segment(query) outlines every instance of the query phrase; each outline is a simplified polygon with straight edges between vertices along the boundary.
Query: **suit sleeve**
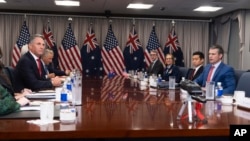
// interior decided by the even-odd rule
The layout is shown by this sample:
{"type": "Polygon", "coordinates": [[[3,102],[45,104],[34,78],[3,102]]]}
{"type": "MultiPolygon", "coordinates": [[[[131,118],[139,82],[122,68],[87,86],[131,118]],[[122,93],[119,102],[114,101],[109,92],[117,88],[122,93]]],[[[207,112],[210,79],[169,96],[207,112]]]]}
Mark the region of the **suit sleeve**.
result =
{"type": "Polygon", "coordinates": [[[233,94],[236,87],[236,82],[234,74],[235,74],[234,71],[235,70],[231,67],[228,67],[226,72],[225,70],[225,74],[224,72],[222,77],[221,77],[223,89],[223,93],[226,94],[233,94]]]}
{"type": "Polygon", "coordinates": [[[18,69],[18,73],[23,81],[25,87],[29,88],[35,91],[35,90],[44,89],[52,88],[53,87],[52,83],[49,80],[37,78],[40,76],[37,76],[36,71],[37,71],[36,62],[32,62],[34,61],[28,58],[24,58],[23,60],[18,60],[21,61],[17,64],[19,64],[16,69],[18,69]]]}

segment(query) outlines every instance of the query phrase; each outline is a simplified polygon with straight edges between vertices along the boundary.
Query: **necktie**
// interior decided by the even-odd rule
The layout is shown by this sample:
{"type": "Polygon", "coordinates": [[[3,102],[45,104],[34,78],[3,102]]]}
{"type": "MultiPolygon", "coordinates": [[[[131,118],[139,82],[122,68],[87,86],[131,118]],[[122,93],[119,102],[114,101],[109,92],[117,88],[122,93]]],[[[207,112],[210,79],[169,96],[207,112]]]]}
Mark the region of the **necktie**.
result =
{"type": "Polygon", "coordinates": [[[40,58],[38,59],[37,60],[38,71],[41,77],[42,74],[42,67],[40,58]]]}
{"type": "Polygon", "coordinates": [[[155,62],[156,61],[152,62],[151,71],[152,71],[155,63],[155,62]]]}
{"type": "Polygon", "coordinates": [[[208,82],[212,81],[211,80],[211,77],[213,72],[214,66],[211,66],[208,74],[207,81],[208,82]]]}
{"type": "Polygon", "coordinates": [[[45,64],[44,67],[46,74],[49,74],[49,71],[47,66],[45,64]]]}
{"type": "Polygon", "coordinates": [[[194,76],[195,72],[195,69],[192,70],[192,71],[189,79],[192,80],[194,76]]]}

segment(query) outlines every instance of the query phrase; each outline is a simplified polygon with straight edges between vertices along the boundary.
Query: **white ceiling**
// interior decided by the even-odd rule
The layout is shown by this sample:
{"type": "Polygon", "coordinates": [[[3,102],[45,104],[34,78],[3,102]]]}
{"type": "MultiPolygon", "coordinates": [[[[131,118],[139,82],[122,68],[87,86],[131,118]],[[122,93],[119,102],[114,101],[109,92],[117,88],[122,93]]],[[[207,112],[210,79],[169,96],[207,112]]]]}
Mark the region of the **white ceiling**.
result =
{"type": "Polygon", "coordinates": [[[57,6],[54,4],[54,0],[5,0],[8,2],[4,4],[0,4],[0,11],[5,12],[19,12],[21,13],[26,12],[53,13],[51,14],[58,13],[66,14],[97,15],[105,15],[105,11],[110,11],[111,16],[137,16],[147,17],[145,16],[154,17],[179,17],[202,18],[210,18],[214,17],[233,11],[240,9],[250,9],[250,0],[80,0],[80,7],[67,7],[57,6]],[[151,3],[155,5],[149,10],[137,10],[125,9],[129,2],[136,2],[141,1],[145,3],[151,3]],[[194,12],[193,9],[199,7],[197,6],[203,5],[220,6],[225,8],[217,12],[213,13],[206,13],[194,12]]]}

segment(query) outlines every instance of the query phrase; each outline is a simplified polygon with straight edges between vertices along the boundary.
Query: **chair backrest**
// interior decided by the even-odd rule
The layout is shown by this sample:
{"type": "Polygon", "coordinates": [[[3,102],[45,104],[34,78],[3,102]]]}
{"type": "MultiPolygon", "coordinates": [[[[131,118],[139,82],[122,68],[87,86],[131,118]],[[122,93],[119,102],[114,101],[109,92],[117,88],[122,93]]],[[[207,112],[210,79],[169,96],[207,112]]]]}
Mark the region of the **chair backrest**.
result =
{"type": "Polygon", "coordinates": [[[241,75],[237,84],[236,90],[245,91],[245,93],[246,97],[250,97],[250,84],[249,86],[250,78],[250,72],[243,72],[245,73],[241,73],[243,74],[241,75]]]}
{"type": "Polygon", "coordinates": [[[181,77],[185,77],[186,78],[189,68],[185,67],[179,67],[179,69],[181,73],[181,77]]]}
{"type": "Polygon", "coordinates": [[[238,82],[242,74],[246,72],[247,71],[241,70],[235,70],[235,74],[236,84],[238,84],[238,82]]]}
{"type": "Polygon", "coordinates": [[[6,67],[3,69],[5,74],[7,75],[9,79],[12,84],[12,86],[13,86],[15,82],[14,79],[14,68],[10,66],[9,66],[7,67],[6,67]]]}

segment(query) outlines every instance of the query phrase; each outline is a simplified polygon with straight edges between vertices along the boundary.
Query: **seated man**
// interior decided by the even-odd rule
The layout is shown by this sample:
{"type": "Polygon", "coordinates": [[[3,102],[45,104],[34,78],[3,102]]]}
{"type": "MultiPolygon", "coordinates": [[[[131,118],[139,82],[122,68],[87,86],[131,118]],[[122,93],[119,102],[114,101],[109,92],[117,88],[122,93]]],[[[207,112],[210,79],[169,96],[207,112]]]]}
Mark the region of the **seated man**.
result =
{"type": "Polygon", "coordinates": [[[206,65],[201,75],[196,79],[194,81],[198,83],[200,86],[205,87],[207,81],[208,82],[213,81],[217,84],[217,82],[221,82],[222,84],[223,90],[223,94],[233,94],[236,87],[236,82],[235,78],[234,69],[230,66],[223,63],[222,60],[224,52],[222,47],[218,45],[213,45],[215,46],[210,47],[209,52],[209,60],[210,64],[206,65]]]}
{"type": "Polygon", "coordinates": [[[15,91],[19,91],[23,89],[24,88],[28,88],[32,90],[32,91],[36,91],[42,89],[50,89],[54,87],[55,86],[60,86],[62,82],[60,78],[56,77],[49,80],[45,78],[46,73],[44,69],[43,68],[40,57],[44,52],[45,46],[45,42],[43,36],[38,34],[35,34],[35,35],[31,37],[28,47],[29,51],[23,55],[20,59],[17,64],[14,72],[17,83],[15,86],[15,91]]]}
{"type": "Polygon", "coordinates": [[[190,69],[189,69],[187,74],[186,79],[192,80],[192,81],[198,77],[203,71],[204,55],[202,52],[198,51],[197,51],[193,53],[192,58],[192,63],[194,68],[190,69]]]}
{"type": "Polygon", "coordinates": [[[149,75],[156,74],[154,75],[162,74],[164,69],[163,65],[159,59],[158,58],[158,52],[155,50],[151,50],[150,54],[152,63],[150,65],[148,68],[147,73],[149,75]]]}
{"type": "Polygon", "coordinates": [[[70,70],[62,71],[58,69],[54,68],[53,62],[52,61],[54,56],[54,52],[53,51],[49,49],[45,49],[44,53],[41,58],[43,63],[46,74],[45,77],[51,79],[49,78],[54,78],[56,76],[63,76],[68,75],[70,74],[70,70]]]}

